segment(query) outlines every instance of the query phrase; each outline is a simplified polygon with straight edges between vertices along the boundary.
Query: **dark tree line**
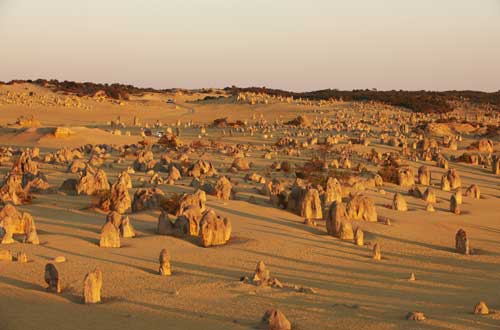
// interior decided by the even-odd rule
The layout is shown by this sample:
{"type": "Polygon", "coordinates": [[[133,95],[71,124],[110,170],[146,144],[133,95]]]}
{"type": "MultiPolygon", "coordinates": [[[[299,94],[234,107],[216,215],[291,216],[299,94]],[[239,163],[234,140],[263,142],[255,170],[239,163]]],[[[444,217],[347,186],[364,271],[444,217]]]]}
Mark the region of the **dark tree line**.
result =
{"type": "Polygon", "coordinates": [[[429,91],[412,91],[394,90],[390,91],[362,90],[343,91],[334,89],[329,89],[299,93],[275,89],[270,89],[263,87],[259,87],[239,88],[234,86],[224,89],[236,95],[241,92],[265,93],[270,95],[299,98],[313,100],[341,99],[345,101],[374,101],[396,106],[404,107],[412,110],[416,112],[428,112],[439,113],[453,111],[450,101],[467,101],[476,105],[486,106],[487,105],[495,109],[500,110],[500,91],[491,93],[475,91],[445,91],[441,92],[429,91]]]}

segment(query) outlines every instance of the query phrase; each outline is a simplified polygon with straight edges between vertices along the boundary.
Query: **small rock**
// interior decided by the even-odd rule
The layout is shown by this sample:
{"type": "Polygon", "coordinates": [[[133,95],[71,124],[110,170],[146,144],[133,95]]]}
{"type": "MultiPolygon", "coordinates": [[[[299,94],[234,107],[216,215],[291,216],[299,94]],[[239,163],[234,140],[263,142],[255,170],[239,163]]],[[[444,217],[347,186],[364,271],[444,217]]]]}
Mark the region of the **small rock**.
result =
{"type": "Polygon", "coordinates": [[[53,260],[53,262],[57,263],[61,263],[66,262],[66,258],[63,256],[56,256],[53,260]]]}
{"type": "Polygon", "coordinates": [[[480,301],[479,303],[475,305],[474,310],[474,314],[487,315],[489,314],[489,310],[485,302],[484,301],[480,301]]]}
{"type": "Polygon", "coordinates": [[[409,320],[418,321],[422,321],[426,319],[426,318],[423,312],[410,312],[406,315],[406,319],[409,320]]]}
{"type": "Polygon", "coordinates": [[[17,256],[17,262],[23,263],[27,263],[28,262],[28,258],[26,254],[27,253],[21,252],[19,252],[17,256]]]}
{"type": "Polygon", "coordinates": [[[271,310],[267,310],[262,318],[261,322],[267,329],[272,330],[291,330],[291,324],[282,312],[278,310],[274,309],[269,309],[271,310]]]}

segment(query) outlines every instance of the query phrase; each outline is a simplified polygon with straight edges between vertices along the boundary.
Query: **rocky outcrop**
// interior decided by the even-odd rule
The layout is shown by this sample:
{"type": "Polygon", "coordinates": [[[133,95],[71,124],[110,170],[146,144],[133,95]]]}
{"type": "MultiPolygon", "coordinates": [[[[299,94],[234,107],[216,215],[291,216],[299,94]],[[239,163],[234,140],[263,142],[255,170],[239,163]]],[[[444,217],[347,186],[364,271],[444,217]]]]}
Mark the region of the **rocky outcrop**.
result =
{"type": "Polygon", "coordinates": [[[300,203],[300,215],[307,219],[323,219],[321,200],[320,199],[318,190],[311,188],[306,191],[300,203]]]}
{"type": "Polygon", "coordinates": [[[395,193],[393,199],[392,208],[393,210],[402,211],[406,211],[408,210],[406,201],[403,196],[403,195],[399,193],[395,193]]]}
{"type": "Polygon", "coordinates": [[[102,248],[119,248],[120,246],[120,234],[119,229],[117,229],[115,225],[111,221],[105,223],[101,230],[101,233],[99,245],[102,248]]]}
{"type": "Polygon", "coordinates": [[[347,213],[345,208],[343,204],[338,202],[333,202],[330,206],[327,217],[326,221],[326,225],[327,233],[332,236],[338,236],[340,232],[341,226],[343,222],[348,220],[347,217],[347,213]]]}
{"type": "Polygon", "coordinates": [[[229,240],[231,236],[232,227],[229,219],[220,217],[213,210],[209,210],[204,213],[202,218],[200,221],[200,227],[199,236],[200,246],[207,247],[226,244],[229,240]]]}
{"type": "Polygon", "coordinates": [[[232,190],[232,185],[228,178],[225,176],[221,176],[216,183],[214,189],[214,195],[219,199],[225,200],[226,201],[230,199],[231,198],[232,190]]]}
{"type": "Polygon", "coordinates": [[[372,222],[377,222],[377,214],[376,210],[375,205],[372,199],[366,196],[360,194],[356,194],[351,197],[347,204],[346,211],[349,218],[353,220],[362,220],[372,222]]]}

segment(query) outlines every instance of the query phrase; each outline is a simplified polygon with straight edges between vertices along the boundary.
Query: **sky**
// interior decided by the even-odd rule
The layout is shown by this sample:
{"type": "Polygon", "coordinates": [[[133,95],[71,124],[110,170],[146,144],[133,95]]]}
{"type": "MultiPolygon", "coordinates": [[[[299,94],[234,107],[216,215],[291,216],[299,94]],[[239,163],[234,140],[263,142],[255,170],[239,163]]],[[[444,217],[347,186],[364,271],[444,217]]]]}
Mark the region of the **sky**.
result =
{"type": "Polygon", "coordinates": [[[500,91],[500,0],[218,0],[0,0],[0,81],[37,78],[131,84],[143,87],[168,88],[189,88],[237,86],[262,86],[298,91],[334,88],[346,90],[372,88],[383,90],[401,89],[410,90],[473,90],[500,91]]]}

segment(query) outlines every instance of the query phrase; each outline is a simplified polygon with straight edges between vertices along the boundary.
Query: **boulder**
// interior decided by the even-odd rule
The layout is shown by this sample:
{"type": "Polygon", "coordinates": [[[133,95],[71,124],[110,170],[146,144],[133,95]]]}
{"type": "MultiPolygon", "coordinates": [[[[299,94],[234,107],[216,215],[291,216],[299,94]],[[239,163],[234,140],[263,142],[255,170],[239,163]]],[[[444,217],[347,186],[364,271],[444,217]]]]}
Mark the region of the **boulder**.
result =
{"type": "Polygon", "coordinates": [[[489,310],[485,302],[483,301],[481,301],[475,305],[474,310],[474,314],[484,315],[488,315],[489,314],[489,310]]]}
{"type": "Polygon", "coordinates": [[[252,281],[255,285],[267,285],[270,279],[270,273],[265,264],[263,261],[259,261],[256,266],[256,268],[253,276],[252,281]]]}
{"type": "Polygon", "coordinates": [[[110,209],[119,213],[122,214],[126,213],[131,207],[131,199],[128,190],[127,186],[126,177],[120,176],[117,181],[111,186],[110,197],[109,202],[110,200],[110,209]]]}
{"type": "Polygon", "coordinates": [[[436,203],[436,195],[434,189],[428,187],[424,193],[422,197],[425,202],[430,203],[436,203]]]}
{"type": "Polygon", "coordinates": [[[147,209],[151,209],[159,207],[162,199],[164,195],[163,191],[158,188],[142,188],[137,190],[134,194],[132,205],[132,212],[139,212],[147,209]]]}
{"type": "Polygon", "coordinates": [[[373,254],[372,258],[375,260],[380,260],[382,259],[381,254],[381,250],[380,245],[379,243],[375,243],[375,245],[373,247],[373,254]]]}
{"type": "Polygon", "coordinates": [[[262,318],[261,322],[263,326],[267,329],[272,330],[290,330],[292,329],[291,324],[282,312],[278,310],[274,309],[270,309],[268,310],[267,310],[262,318]]]}
{"type": "Polygon", "coordinates": [[[321,201],[319,195],[318,189],[309,188],[303,196],[300,206],[300,215],[308,219],[321,219],[323,218],[321,201]]]}
{"type": "Polygon", "coordinates": [[[231,198],[232,189],[232,185],[228,178],[225,176],[221,176],[216,183],[214,189],[214,193],[217,198],[220,199],[227,201],[231,198]]]}
{"type": "Polygon", "coordinates": [[[461,187],[461,180],[460,175],[459,175],[457,170],[455,169],[449,169],[446,174],[447,177],[450,184],[450,188],[452,189],[456,189],[461,187]]]}
{"type": "Polygon", "coordinates": [[[119,248],[120,246],[120,233],[119,231],[112,222],[106,222],[102,228],[101,233],[99,245],[102,248],[119,248]]]}
{"type": "Polygon", "coordinates": [[[103,283],[103,277],[102,272],[99,268],[95,268],[94,271],[90,272],[86,275],[84,279],[83,290],[84,304],[95,304],[101,302],[101,291],[103,283]]]}
{"type": "Polygon", "coordinates": [[[0,212],[0,228],[3,229],[3,237],[1,237],[1,244],[7,244],[14,243],[13,235],[24,235],[23,242],[38,245],[39,241],[34,220],[30,214],[26,212],[20,213],[12,204],[6,204],[0,212]]]}
{"type": "Polygon", "coordinates": [[[209,210],[204,213],[202,218],[200,221],[200,228],[199,235],[200,245],[204,247],[226,244],[229,240],[231,235],[232,226],[230,220],[226,218],[222,218],[216,214],[214,210],[209,210]]]}
{"type": "Polygon", "coordinates": [[[160,263],[159,270],[159,274],[163,276],[170,276],[171,274],[170,257],[167,250],[165,248],[161,250],[159,258],[159,265],[160,263]]]}
{"type": "Polygon", "coordinates": [[[479,199],[481,198],[479,186],[475,185],[477,184],[473,184],[467,188],[466,192],[466,196],[467,196],[471,197],[475,199],[479,199]]]}
{"type": "Polygon", "coordinates": [[[469,240],[466,233],[463,229],[459,229],[456,234],[455,237],[455,248],[456,252],[462,254],[467,255],[471,254],[471,250],[469,240]]]}
{"type": "Polygon", "coordinates": [[[398,185],[405,187],[410,187],[414,185],[415,183],[413,170],[409,167],[408,166],[405,166],[398,168],[397,175],[397,179],[398,185]]]}
{"type": "Polygon", "coordinates": [[[373,200],[366,196],[359,194],[354,194],[350,199],[347,204],[346,208],[348,217],[353,220],[362,220],[372,222],[377,222],[377,214],[375,206],[373,200]]]}
{"type": "Polygon", "coordinates": [[[339,236],[342,223],[348,220],[346,210],[343,204],[338,202],[333,202],[329,208],[327,217],[326,221],[326,225],[327,233],[332,236],[339,236]]]}
{"type": "Polygon", "coordinates": [[[341,203],[342,201],[342,187],[340,183],[336,178],[330,177],[329,177],[326,184],[324,203],[326,207],[329,207],[331,203],[335,202],[341,203]]]}
{"type": "Polygon", "coordinates": [[[128,216],[122,219],[120,229],[121,236],[124,238],[132,238],[136,236],[136,234],[135,230],[132,225],[128,216]]]}
{"type": "Polygon", "coordinates": [[[459,215],[461,214],[461,210],[460,205],[458,202],[457,197],[454,195],[453,194],[450,198],[450,212],[455,213],[453,214],[459,215]]]}
{"type": "Polygon", "coordinates": [[[48,286],[46,290],[50,292],[59,293],[63,292],[62,291],[61,281],[59,275],[57,268],[51,263],[47,263],[45,267],[45,273],[44,277],[46,282],[48,286]]]}
{"type": "Polygon", "coordinates": [[[339,237],[342,240],[348,240],[352,241],[354,239],[354,235],[351,223],[349,221],[345,221],[343,222],[342,222],[340,230],[339,237]]]}
{"type": "Polygon", "coordinates": [[[426,320],[424,313],[420,312],[409,312],[406,316],[406,318],[407,320],[420,321],[426,320]]]}
{"type": "Polygon", "coordinates": [[[406,211],[408,210],[406,201],[403,196],[403,195],[399,193],[395,193],[394,196],[393,200],[392,207],[393,210],[402,211],[406,211]]]}
{"type": "Polygon", "coordinates": [[[360,227],[358,227],[355,232],[355,241],[356,245],[360,246],[364,246],[364,234],[360,227]]]}
{"type": "Polygon", "coordinates": [[[431,175],[430,168],[426,166],[420,166],[418,170],[418,183],[422,185],[430,185],[431,181],[431,175]]]}
{"type": "Polygon", "coordinates": [[[441,178],[441,190],[446,191],[450,191],[451,189],[451,185],[447,175],[445,173],[441,178]]]}

